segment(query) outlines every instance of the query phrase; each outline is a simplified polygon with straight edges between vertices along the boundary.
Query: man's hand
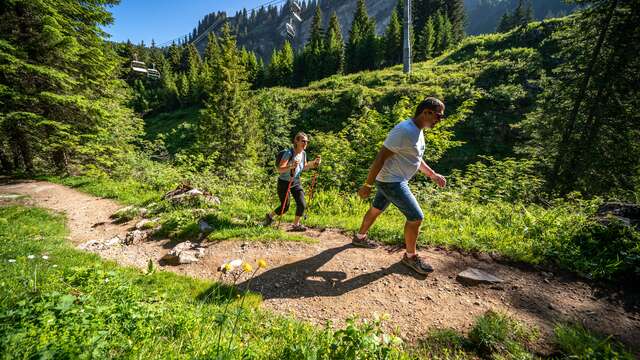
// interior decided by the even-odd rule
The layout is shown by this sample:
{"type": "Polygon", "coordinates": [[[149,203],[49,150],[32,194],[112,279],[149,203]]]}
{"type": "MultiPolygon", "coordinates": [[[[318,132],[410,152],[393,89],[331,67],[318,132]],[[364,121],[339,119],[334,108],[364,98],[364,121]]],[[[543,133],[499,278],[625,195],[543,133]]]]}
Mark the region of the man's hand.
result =
{"type": "Polygon", "coordinates": [[[433,178],[432,179],[440,188],[444,188],[446,185],[446,178],[443,176],[439,174],[434,174],[433,178]]]}
{"type": "Polygon", "coordinates": [[[370,196],[371,192],[371,187],[363,186],[358,190],[358,192],[357,193],[360,198],[364,200],[365,200],[370,196]]]}
{"type": "Polygon", "coordinates": [[[314,161],[314,167],[316,168],[320,166],[321,162],[321,158],[319,155],[314,161]]]}

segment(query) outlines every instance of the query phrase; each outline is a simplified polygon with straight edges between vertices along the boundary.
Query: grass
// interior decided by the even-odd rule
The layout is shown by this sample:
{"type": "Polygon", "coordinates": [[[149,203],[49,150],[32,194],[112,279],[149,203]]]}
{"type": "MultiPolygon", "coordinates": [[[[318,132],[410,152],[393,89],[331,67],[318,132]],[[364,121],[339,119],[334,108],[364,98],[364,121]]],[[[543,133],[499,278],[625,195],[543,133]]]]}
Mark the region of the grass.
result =
{"type": "MultiPolygon", "coordinates": [[[[409,347],[397,338],[382,331],[383,317],[360,321],[352,318],[343,329],[319,328],[258,309],[259,295],[241,293],[234,287],[212,281],[202,281],[150,268],[145,272],[104,261],[95,255],[75,250],[65,240],[68,233],[63,216],[40,209],[17,206],[0,207],[0,235],[3,245],[0,249],[0,353],[3,358],[140,358],[307,359],[420,359],[534,358],[530,346],[536,332],[502,314],[490,312],[478,318],[468,337],[449,329],[435,330],[418,345],[409,347]]],[[[609,338],[600,338],[579,327],[561,325],[555,330],[558,350],[565,358],[632,359],[631,355],[620,345],[609,338]]]]}

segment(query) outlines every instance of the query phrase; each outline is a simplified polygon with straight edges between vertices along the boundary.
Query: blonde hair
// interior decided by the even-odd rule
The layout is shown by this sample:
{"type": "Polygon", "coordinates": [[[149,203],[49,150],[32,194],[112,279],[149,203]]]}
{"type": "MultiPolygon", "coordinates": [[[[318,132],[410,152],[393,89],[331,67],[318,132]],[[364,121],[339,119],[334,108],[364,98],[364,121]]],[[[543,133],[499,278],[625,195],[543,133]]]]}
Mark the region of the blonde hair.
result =
{"type": "Polygon", "coordinates": [[[296,140],[301,138],[302,137],[306,137],[308,141],[309,137],[306,133],[302,132],[298,132],[293,139],[294,144],[296,140]]]}

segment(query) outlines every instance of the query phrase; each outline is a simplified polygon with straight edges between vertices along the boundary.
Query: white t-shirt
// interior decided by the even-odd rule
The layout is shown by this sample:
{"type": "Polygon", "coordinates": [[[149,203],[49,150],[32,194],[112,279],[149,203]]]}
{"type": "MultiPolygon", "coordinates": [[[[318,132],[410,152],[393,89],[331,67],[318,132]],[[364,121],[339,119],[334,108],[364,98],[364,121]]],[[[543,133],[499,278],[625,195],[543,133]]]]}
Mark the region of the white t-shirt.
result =
{"type": "Polygon", "coordinates": [[[425,142],[422,130],[417,127],[410,117],[396,125],[389,133],[383,145],[395,154],[387,159],[375,180],[382,182],[405,182],[410,180],[415,174],[418,169],[425,150],[425,142]]]}

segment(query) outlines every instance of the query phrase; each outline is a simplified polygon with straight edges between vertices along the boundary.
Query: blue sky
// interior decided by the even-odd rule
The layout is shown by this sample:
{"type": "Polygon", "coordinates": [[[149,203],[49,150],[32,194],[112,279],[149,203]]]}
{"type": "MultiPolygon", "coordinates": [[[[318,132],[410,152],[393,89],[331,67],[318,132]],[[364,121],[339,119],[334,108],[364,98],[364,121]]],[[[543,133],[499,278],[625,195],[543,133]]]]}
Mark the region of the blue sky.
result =
{"type": "Polygon", "coordinates": [[[158,45],[159,44],[190,32],[207,13],[218,11],[225,11],[231,16],[238,10],[245,8],[250,9],[270,1],[268,0],[121,0],[120,4],[110,9],[114,16],[114,24],[104,30],[111,34],[112,41],[125,41],[129,39],[136,44],[143,40],[148,45],[153,38],[158,45]]]}

